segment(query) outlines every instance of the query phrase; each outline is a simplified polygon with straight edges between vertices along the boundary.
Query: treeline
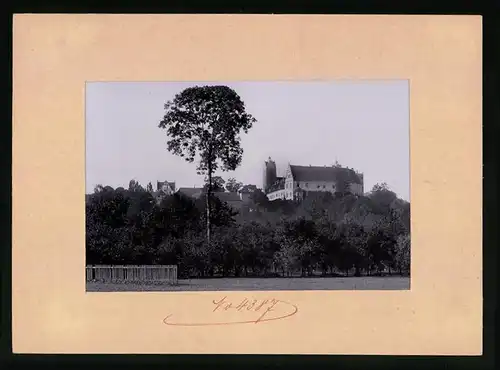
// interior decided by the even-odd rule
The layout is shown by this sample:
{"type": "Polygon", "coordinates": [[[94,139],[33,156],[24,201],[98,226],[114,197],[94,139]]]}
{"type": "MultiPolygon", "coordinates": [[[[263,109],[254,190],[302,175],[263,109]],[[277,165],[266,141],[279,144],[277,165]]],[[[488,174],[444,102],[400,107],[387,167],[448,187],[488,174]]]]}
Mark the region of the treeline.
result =
{"type": "Polygon", "coordinates": [[[368,196],[357,196],[350,194],[310,193],[302,203],[282,200],[270,202],[260,190],[254,191],[248,204],[236,211],[216,198],[212,199],[212,237],[209,246],[206,240],[205,198],[194,200],[178,193],[167,197],[158,205],[150,193],[135,183],[127,190],[121,188],[99,187],[86,198],[86,252],[87,264],[174,264],[178,266],[179,277],[242,276],[285,276],[338,275],[409,274],[410,260],[410,205],[396,196],[385,184],[375,186],[368,196]]]}

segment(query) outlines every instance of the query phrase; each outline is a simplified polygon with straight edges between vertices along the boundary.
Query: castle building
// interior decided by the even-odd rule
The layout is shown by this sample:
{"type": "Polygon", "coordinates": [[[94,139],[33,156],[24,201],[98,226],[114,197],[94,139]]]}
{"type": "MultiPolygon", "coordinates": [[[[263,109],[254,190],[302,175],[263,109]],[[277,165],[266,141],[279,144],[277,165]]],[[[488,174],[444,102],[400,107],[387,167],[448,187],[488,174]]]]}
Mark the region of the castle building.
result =
{"type": "Polygon", "coordinates": [[[263,188],[269,200],[273,200],[282,199],[300,201],[311,192],[328,192],[332,193],[339,192],[349,192],[356,195],[363,195],[364,191],[363,186],[363,174],[349,168],[343,167],[337,164],[332,166],[304,166],[288,164],[284,177],[278,177],[276,171],[276,163],[270,159],[265,162],[263,188]]]}
{"type": "MultiPolygon", "coordinates": [[[[217,191],[212,194],[221,201],[226,203],[234,209],[238,210],[250,202],[250,192],[244,189],[239,190],[241,191],[235,192],[217,191]]],[[[206,195],[205,189],[193,187],[194,188],[183,187],[179,188],[178,192],[193,199],[197,199],[201,197],[206,195]]]]}
{"type": "MultiPolygon", "coordinates": [[[[160,204],[166,197],[175,193],[179,193],[184,195],[193,199],[197,199],[205,195],[205,189],[197,187],[182,187],[176,190],[176,183],[167,181],[157,181],[157,185],[156,190],[151,192],[157,204],[160,204]]],[[[250,202],[251,191],[244,187],[236,192],[230,192],[222,191],[214,192],[214,196],[215,196],[235,209],[240,209],[250,202]]]]}
{"type": "Polygon", "coordinates": [[[263,189],[265,193],[273,186],[274,186],[277,180],[278,180],[277,175],[276,163],[269,157],[268,161],[265,161],[264,171],[263,178],[263,189]]]}
{"type": "Polygon", "coordinates": [[[152,194],[158,204],[160,204],[163,199],[167,196],[174,194],[175,190],[175,182],[161,181],[157,181],[157,187],[156,191],[153,191],[152,194]]]}
{"type": "Polygon", "coordinates": [[[170,195],[174,193],[175,191],[175,182],[170,182],[166,181],[160,182],[162,181],[157,181],[157,191],[163,191],[166,195],[170,195]]]}

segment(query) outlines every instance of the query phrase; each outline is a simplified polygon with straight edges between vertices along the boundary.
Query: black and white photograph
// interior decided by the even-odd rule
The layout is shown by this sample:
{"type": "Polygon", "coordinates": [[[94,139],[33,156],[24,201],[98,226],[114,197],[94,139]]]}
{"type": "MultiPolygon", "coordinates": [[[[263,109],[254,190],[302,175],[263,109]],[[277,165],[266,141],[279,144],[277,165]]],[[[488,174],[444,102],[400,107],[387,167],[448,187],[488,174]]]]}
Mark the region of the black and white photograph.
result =
{"type": "Polygon", "coordinates": [[[87,82],[85,87],[86,249],[86,292],[139,291],[268,291],[309,290],[410,290],[411,250],[410,215],[409,86],[407,80],[345,80],[326,81],[87,82]]]}

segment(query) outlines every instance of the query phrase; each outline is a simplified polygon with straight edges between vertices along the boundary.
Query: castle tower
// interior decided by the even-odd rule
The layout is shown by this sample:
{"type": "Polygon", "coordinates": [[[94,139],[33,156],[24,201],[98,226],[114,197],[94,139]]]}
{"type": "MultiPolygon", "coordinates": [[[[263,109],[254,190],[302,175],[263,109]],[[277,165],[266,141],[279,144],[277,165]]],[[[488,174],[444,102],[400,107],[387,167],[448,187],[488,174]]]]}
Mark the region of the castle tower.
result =
{"type": "Polygon", "coordinates": [[[361,194],[364,194],[364,174],[362,173],[358,173],[358,175],[360,179],[361,184],[360,185],[361,187],[360,188],[361,194]]]}
{"type": "Polygon", "coordinates": [[[274,161],[269,157],[268,161],[265,161],[264,171],[263,182],[263,188],[264,192],[267,192],[268,188],[273,184],[274,184],[277,179],[277,174],[276,165],[274,161]]]}

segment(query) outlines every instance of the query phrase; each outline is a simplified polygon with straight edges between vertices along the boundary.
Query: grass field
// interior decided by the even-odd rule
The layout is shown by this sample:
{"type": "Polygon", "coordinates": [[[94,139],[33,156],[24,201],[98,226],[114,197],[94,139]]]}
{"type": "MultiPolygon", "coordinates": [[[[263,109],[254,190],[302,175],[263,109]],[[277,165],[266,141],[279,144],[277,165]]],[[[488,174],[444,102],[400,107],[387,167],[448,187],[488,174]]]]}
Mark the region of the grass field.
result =
{"type": "Polygon", "coordinates": [[[89,292],[138,291],[243,291],[298,290],[406,290],[410,289],[410,277],[326,277],[313,277],[309,278],[224,278],[179,280],[178,285],[173,285],[154,283],[109,283],[87,282],[86,289],[89,292]]]}

